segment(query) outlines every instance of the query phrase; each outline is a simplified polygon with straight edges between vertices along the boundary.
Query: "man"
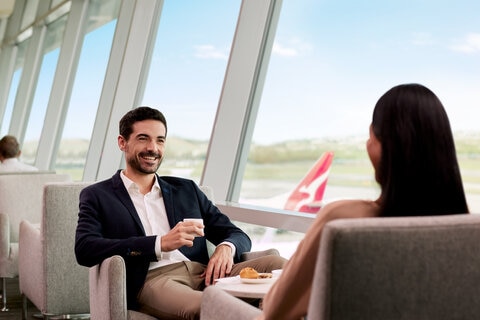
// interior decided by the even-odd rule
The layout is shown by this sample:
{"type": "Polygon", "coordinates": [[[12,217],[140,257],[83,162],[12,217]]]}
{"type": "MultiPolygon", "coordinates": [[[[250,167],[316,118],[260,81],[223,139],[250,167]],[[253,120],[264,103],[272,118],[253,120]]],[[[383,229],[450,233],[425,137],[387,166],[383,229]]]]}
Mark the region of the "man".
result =
{"type": "Polygon", "coordinates": [[[5,135],[0,141],[0,172],[25,172],[38,171],[38,168],[21,162],[19,159],[21,152],[19,144],[16,138],[10,135],[5,135]]]}
{"type": "Polygon", "coordinates": [[[127,303],[129,309],[136,309],[162,319],[199,319],[202,290],[218,278],[238,274],[243,267],[250,266],[262,273],[281,268],[286,260],[278,256],[265,257],[240,263],[241,253],[251,250],[250,238],[214,206],[192,180],[174,177],[159,177],[156,173],[163,159],[167,132],[166,120],[160,111],[147,107],[139,107],[128,112],[120,121],[120,134],[118,138],[118,146],[125,156],[126,168],[118,171],[112,178],[87,187],[80,194],[79,217],[76,234],[75,253],[79,264],[90,267],[113,255],[120,255],[125,259],[127,274],[127,303]],[[209,259],[206,243],[207,239],[217,246],[209,259]],[[187,218],[203,219],[203,224],[183,220],[187,218]]]}

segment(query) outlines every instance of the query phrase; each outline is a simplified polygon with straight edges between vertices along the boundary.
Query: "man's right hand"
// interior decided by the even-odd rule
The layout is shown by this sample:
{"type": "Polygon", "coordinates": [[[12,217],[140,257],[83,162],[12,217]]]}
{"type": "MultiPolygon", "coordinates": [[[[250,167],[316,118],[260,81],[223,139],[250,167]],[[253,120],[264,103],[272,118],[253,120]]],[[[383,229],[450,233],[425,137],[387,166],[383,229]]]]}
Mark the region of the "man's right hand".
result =
{"type": "Polygon", "coordinates": [[[179,248],[183,246],[192,247],[193,245],[193,241],[196,236],[204,236],[203,228],[200,228],[196,223],[191,221],[185,222],[178,222],[176,226],[169,232],[161,237],[161,248],[162,252],[168,252],[179,248]]]}

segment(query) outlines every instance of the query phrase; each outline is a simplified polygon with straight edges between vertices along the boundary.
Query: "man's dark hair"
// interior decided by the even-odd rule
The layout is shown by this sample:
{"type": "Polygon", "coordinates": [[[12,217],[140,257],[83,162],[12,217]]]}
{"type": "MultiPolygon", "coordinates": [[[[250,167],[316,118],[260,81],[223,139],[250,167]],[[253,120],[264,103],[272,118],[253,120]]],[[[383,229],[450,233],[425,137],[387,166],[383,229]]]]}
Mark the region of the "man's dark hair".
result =
{"type": "Polygon", "coordinates": [[[159,110],[155,109],[145,106],[141,106],[131,110],[124,115],[121,119],[119,123],[119,132],[121,136],[128,140],[130,135],[133,131],[133,124],[140,121],[147,120],[157,120],[163,123],[165,127],[167,133],[167,125],[166,120],[163,114],[159,110]]]}

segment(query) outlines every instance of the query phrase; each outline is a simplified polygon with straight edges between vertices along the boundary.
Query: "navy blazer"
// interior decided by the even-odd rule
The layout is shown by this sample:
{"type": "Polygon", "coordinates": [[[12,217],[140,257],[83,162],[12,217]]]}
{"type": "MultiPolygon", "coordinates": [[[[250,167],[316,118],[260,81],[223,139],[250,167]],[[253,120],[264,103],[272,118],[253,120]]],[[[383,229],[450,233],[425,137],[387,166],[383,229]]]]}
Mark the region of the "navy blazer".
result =
{"type": "MultiPolygon", "coordinates": [[[[137,296],[144,283],[150,262],[157,261],[155,250],[155,244],[156,236],[146,236],[140,219],[120,176],[120,169],[112,178],[91,185],[83,189],[80,195],[78,224],[76,229],[75,250],[76,258],[79,264],[87,267],[91,267],[100,263],[105,259],[114,255],[122,255],[126,265],[127,291],[127,303],[129,309],[138,309],[137,296]]],[[[205,195],[192,180],[175,177],[160,177],[156,175],[161,189],[170,226],[172,228],[185,218],[202,218],[205,226],[204,232],[205,236],[195,238],[193,247],[181,247],[179,250],[192,261],[208,264],[209,259],[206,242],[207,239],[215,245],[227,240],[236,246],[236,253],[233,262],[239,262],[241,254],[251,249],[251,240],[244,232],[233,224],[205,195]]]]}

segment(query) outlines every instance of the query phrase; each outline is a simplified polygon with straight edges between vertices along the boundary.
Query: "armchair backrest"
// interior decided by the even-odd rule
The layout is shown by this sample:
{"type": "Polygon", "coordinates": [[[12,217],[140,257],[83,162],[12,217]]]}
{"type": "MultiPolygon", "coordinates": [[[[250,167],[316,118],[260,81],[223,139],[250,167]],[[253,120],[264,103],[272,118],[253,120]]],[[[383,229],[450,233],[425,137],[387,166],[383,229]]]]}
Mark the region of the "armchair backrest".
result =
{"type": "Polygon", "coordinates": [[[65,312],[74,313],[84,313],[89,311],[89,304],[88,269],[78,264],[74,252],[75,234],[78,218],[80,191],[90,183],[84,182],[75,182],[73,183],[50,183],[45,186],[44,197],[44,211],[41,229],[43,240],[43,258],[45,285],[44,294],[48,312],[58,314],[65,312]]]}
{"type": "Polygon", "coordinates": [[[476,214],[459,215],[420,217],[352,219],[338,220],[328,223],[323,231],[308,314],[308,320],[325,319],[366,319],[370,320],[383,319],[476,319],[480,312],[480,215],[476,214]]]}
{"type": "Polygon", "coordinates": [[[10,242],[18,242],[19,234],[19,225],[22,220],[27,220],[33,223],[40,223],[42,212],[43,201],[42,203],[44,185],[49,182],[71,181],[70,175],[66,174],[58,174],[51,172],[36,172],[20,173],[16,173],[0,174],[0,214],[5,214],[8,218],[10,226],[10,242]]]}

